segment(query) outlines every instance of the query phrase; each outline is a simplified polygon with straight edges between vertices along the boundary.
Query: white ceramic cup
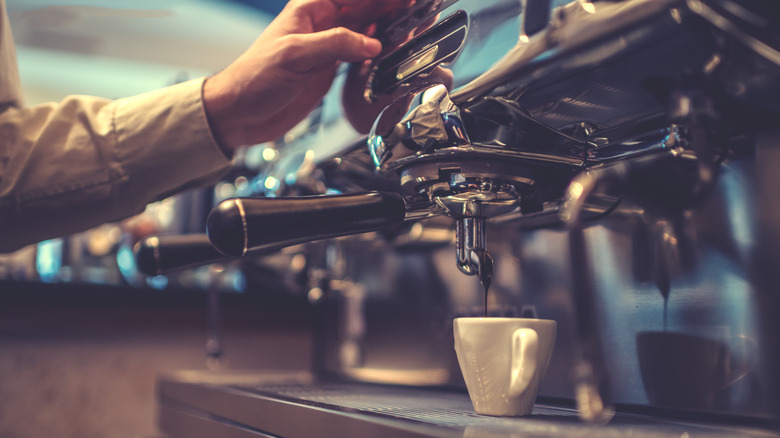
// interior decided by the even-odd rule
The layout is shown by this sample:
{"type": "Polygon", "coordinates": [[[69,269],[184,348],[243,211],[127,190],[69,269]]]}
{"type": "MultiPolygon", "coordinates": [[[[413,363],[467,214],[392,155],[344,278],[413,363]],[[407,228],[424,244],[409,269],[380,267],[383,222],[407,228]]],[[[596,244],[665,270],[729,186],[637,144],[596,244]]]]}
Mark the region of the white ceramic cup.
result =
{"type": "Polygon", "coordinates": [[[496,416],[521,416],[530,414],[537,396],[540,384],[544,376],[551,357],[555,342],[557,323],[552,320],[521,318],[483,317],[455,318],[453,327],[456,354],[475,413],[496,416]]]}

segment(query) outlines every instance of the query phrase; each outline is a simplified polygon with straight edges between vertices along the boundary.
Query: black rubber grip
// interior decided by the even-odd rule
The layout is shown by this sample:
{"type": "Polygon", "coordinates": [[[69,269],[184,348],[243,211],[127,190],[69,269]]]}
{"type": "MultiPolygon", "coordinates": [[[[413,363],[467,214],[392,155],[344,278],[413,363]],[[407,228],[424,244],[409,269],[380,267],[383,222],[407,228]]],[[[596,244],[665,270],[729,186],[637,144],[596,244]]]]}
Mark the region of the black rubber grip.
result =
{"type": "Polygon", "coordinates": [[[370,192],[372,193],[302,197],[258,198],[236,198],[223,201],[212,210],[207,221],[207,234],[212,244],[222,253],[231,256],[238,256],[253,252],[268,251],[311,241],[372,231],[403,222],[406,214],[405,203],[400,195],[393,193],[370,192]]]}
{"type": "Polygon", "coordinates": [[[152,236],[143,239],[136,244],[134,250],[137,268],[146,275],[160,275],[174,270],[203,265],[226,259],[225,255],[216,250],[209,240],[207,234],[193,234],[189,235],[174,235],[152,236]]]}

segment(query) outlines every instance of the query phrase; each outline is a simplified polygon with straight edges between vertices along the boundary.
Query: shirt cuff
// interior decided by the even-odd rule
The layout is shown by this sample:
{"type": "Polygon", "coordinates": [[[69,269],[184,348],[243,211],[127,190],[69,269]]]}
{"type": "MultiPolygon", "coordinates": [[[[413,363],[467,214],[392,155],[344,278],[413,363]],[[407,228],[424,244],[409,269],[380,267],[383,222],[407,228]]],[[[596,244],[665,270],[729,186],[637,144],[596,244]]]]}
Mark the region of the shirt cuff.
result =
{"type": "Polygon", "coordinates": [[[202,89],[205,78],[200,78],[137,96],[118,100],[113,120],[116,139],[116,158],[129,182],[125,195],[141,203],[147,203],[186,189],[212,184],[229,168],[231,161],[214,139],[207,120],[202,98],[202,89]]]}

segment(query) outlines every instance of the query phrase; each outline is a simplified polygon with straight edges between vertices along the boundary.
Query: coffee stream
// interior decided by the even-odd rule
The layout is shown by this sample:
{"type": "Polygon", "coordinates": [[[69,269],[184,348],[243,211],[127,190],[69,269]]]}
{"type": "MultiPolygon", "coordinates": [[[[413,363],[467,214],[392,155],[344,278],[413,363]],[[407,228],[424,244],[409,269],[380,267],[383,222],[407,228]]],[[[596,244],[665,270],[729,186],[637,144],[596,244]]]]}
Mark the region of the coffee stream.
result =
{"type": "Polygon", "coordinates": [[[484,250],[475,252],[479,261],[479,277],[484,289],[484,316],[488,317],[488,295],[489,289],[492,283],[492,279],[494,274],[494,269],[492,257],[487,251],[484,250]]]}
{"type": "Polygon", "coordinates": [[[663,319],[663,331],[667,331],[668,308],[668,295],[664,295],[663,319]]]}
{"type": "Polygon", "coordinates": [[[669,278],[667,273],[667,275],[661,275],[657,276],[656,280],[656,284],[662,296],[664,301],[663,310],[663,330],[667,331],[668,308],[668,304],[671,286],[669,278]]]}

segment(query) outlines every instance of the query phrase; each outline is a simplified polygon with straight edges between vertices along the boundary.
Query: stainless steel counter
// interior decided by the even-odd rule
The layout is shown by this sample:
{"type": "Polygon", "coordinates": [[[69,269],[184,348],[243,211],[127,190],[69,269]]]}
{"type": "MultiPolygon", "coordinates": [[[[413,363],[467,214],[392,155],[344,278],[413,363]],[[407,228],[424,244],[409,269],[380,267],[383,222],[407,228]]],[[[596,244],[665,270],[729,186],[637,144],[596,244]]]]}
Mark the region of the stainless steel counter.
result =
{"type": "Polygon", "coordinates": [[[183,372],[161,378],[158,383],[160,428],[173,437],[195,438],[216,436],[225,437],[402,437],[650,437],[778,437],[769,424],[741,424],[721,418],[704,421],[683,420],[644,414],[621,412],[606,426],[588,426],[581,423],[573,409],[542,403],[536,405],[531,416],[515,418],[485,416],[474,413],[467,394],[458,391],[319,381],[307,373],[217,373],[183,372]]]}

